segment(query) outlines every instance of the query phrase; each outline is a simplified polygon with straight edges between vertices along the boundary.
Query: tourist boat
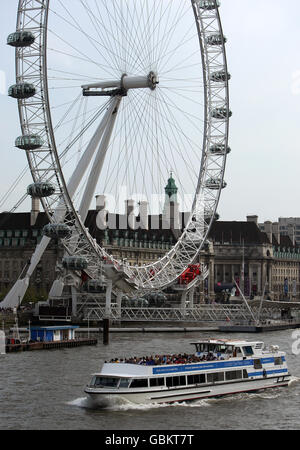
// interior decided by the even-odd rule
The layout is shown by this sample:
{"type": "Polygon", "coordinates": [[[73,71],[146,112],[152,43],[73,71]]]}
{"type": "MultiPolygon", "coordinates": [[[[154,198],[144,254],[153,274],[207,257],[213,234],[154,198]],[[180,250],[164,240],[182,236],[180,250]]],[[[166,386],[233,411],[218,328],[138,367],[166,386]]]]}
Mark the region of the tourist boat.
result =
{"type": "Polygon", "coordinates": [[[93,374],[90,384],[86,386],[85,391],[95,404],[102,406],[106,406],[116,401],[123,400],[138,404],[184,402],[233,394],[287,386],[291,378],[286,361],[285,353],[280,351],[278,346],[265,347],[262,341],[251,342],[240,340],[208,339],[192,343],[196,348],[196,352],[191,355],[184,354],[176,355],[159,355],[143,358],[131,358],[127,360],[115,360],[111,362],[105,362],[100,372],[93,374]]]}

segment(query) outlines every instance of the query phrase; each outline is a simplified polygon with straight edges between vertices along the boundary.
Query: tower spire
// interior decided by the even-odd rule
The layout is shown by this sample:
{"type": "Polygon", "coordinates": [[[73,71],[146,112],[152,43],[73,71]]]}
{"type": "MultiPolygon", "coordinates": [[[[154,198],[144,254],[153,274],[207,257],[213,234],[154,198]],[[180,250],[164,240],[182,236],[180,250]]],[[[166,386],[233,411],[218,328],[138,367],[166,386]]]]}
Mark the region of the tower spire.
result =
{"type": "Polygon", "coordinates": [[[178,189],[176,185],[175,181],[173,177],[173,173],[171,170],[170,175],[170,179],[169,177],[168,182],[165,188],[166,200],[166,201],[171,202],[177,202],[177,195],[178,189]]]}

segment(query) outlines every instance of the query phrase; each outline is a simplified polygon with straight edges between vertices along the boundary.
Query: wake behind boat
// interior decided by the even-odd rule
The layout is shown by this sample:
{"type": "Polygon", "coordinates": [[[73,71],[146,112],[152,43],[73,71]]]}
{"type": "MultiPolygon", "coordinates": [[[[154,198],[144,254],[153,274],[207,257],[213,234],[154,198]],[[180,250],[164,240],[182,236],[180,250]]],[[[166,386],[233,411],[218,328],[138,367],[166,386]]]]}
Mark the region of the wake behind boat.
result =
{"type": "Polygon", "coordinates": [[[127,401],[139,404],[156,403],[169,403],[189,401],[278,387],[287,386],[291,378],[286,361],[285,353],[280,351],[278,346],[265,347],[263,342],[259,341],[254,342],[218,339],[210,339],[191,343],[197,348],[195,354],[159,355],[140,358],[120,359],[115,359],[110,362],[105,362],[100,372],[94,374],[90,384],[86,386],[85,391],[96,404],[103,406],[120,401],[127,401]]]}

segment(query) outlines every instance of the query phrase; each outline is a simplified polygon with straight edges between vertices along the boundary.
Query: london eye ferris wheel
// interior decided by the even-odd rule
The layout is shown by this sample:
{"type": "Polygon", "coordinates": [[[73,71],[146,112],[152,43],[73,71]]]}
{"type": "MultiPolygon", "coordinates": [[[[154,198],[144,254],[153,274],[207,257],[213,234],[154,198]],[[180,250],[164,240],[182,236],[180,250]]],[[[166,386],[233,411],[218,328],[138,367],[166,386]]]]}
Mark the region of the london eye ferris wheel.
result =
{"type": "Polygon", "coordinates": [[[10,295],[23,297],[28,285],[28,280],[43,252],[52,238],[60,238],[65,250],[64,267],[71,270],[86,270],[92,278],[96,278],[100,267],[117,288],[123,291],[161,289],[171,285],[198,256],[206,240],[215,215],[222,189],[226,186],[224,174],[228,152],[228,133],[230,116],[227,60],[218,0],[19,0],[16,31],[9,36],[7,43],[16,50],[16,83],[9,88],[9,95],[18,101],[21,132],[14,145],[26,154],[33,181],[27,189],[27,194],[40,200],[49,220],[25,278],[17,282],[10,295]],[[176,244],[160,259],[144,266],[121,264],[96,242],[84,224],[95,193],[111,193],[117,213],[120,185],[126,186],[128,195],[152,204],[155,197],[160,195],[171,169],[181,192],[181,209],[189,209],[190,215],[176,244]]]}

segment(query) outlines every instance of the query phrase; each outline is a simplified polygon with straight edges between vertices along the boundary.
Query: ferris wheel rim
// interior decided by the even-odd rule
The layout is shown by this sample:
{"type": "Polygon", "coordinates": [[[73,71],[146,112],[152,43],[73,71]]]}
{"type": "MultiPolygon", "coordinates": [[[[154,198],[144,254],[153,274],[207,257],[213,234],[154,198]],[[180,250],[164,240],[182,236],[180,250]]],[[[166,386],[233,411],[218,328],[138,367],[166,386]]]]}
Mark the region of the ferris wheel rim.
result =
{"type": "MultiPolygon", "coordinates": [[[[212,201],[211,215],[208,225],[202,220],[202,237],[201,242],[197,242],[198,250],[186,251],[185,245],[195,223],[194,219],[197,196],[204,187],[206,171],[204,158],[208,148],[208,134],[211,129],[213,119],[209,110],[209,100],[212,96],[210,81],[206,79],[205,88],[205,132],[203,140],[202,159],[201,168],[191,216],[182,234],[173,248],[157,261],[151,264],[140,267],[131,266],[126,268],[129,278],[135,279],[140,287],[145,288],[164,287],[174,282],[187,266],[189,262],[193,262],[202,248],[207,238],[219,201],[223,185],[226,160],[226,153],[222,159],[221,175],[218,181],[217,194],[212,201]],[[184,255],[181,264],[173,263],[180,250],[184,255]],[[154,271],[154,275],[149,275],[149,271],[154,271]],[[160,278],[157,286],[155,278],[160,278]]],[[[48,80],[47,71],[47,29],[49,9],[49,3],[54,0],[45,0],[41,16],[44,12],[44,20],[43,25],[40,29],[43,53],[41,57],[43,67],[41,84],[43,84],[45,97],[44,104],[46,113],[45,120],[45,127],[49,133],[48,139],[52,152],[52,163],[55,168],[55,176],[59,179],[60,191],[59,196],[63,199],[66,209],[72,215],[77,228],[86,241],[87,247],[97,258],[109,260],[116,266],[119,262],[106,253],[105,249],[98,245],[86,229],[75,208],[65,180],[56,146],[55,135],[51,121],[51,113],[49,101],[47,84],[48,80]]],[[[215,13],[215,18],[221,38],[221,51],[223,59],[223,68],[226,74],[224,90],[225,94],[224,105],[227,113],[223,120],[225,126],[224,145],[227,150],[228,144],[229,102],[229,93],[227,63],[224,37],[219,13],[217,0],[205,1],[209,3],[213,2],[216,7],[207,9],[211,14],[215,13]]],[[[191,0],[191,6],[194,10],[196,24],[198,29],[198,34],[203,65],[203,72],[205,63],[209,75],[212,70],[209,65],[207,36],[203,36],[201,28],[200,6],[201,0],[191,0]]],[[[26,122],[26,101],[19,101],[20,120],[22,125],[23,134],[30,129],[30,124],[26,122]]],[[[17,23],[17,30],[22,30],[22,15],[24,11],[24,0],[19,0],[19,7],[17,23]]],[[[23,79],[22,74],[20,52],[16,51],[16,72],[17,80],[23,79]]],[[[27,157],[34,182],[38,181],[37,173],[34,169],[34,161],[27,151],[27,157]]],[[[46,199],[42,198],[41,201],[50,221],[54,224],[53,212],[49,207],[46,199]]],[[[196,247],[191,238],[188,245],[196,247]]],[[[72,252],[68,247],[67,243],[63,241],[67,251],[72,252]]]]}

